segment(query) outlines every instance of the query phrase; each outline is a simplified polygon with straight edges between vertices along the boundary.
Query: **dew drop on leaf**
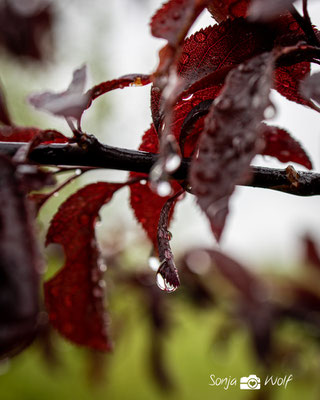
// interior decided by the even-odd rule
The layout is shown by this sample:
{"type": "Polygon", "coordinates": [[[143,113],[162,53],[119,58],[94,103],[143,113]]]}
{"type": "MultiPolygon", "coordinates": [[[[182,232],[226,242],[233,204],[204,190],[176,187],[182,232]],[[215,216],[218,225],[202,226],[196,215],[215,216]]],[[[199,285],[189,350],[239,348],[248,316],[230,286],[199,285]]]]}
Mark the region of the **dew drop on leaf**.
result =
{"type": "Polygon", "coordinates": [[[80,174],[81,176],[81,168],[80,170],[79,168],[75,170],[75,174],[79,176],[80,174]]]}
{"type": "Polygon", "coordinates": [[[206,40],[206,36],[203,32],[199,31],[200,32],[195,33],[194,39],[195,41],[200,43],[205,41],[206,40]]]}

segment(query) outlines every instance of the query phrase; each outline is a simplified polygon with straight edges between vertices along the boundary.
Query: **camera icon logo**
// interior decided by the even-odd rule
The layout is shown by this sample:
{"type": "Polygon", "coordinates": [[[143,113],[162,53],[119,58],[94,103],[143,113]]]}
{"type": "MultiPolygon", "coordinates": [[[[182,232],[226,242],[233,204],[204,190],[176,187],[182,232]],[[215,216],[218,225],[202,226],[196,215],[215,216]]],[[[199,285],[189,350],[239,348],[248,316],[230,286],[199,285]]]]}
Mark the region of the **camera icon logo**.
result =
{"type": "Polygon", "coordinates": [[[240,389],[243,390],[257,390],[261,388],[260,379],[258,376],[254,375],[250,375],[247,377],[241,377],[240,380],[240,389]]]}

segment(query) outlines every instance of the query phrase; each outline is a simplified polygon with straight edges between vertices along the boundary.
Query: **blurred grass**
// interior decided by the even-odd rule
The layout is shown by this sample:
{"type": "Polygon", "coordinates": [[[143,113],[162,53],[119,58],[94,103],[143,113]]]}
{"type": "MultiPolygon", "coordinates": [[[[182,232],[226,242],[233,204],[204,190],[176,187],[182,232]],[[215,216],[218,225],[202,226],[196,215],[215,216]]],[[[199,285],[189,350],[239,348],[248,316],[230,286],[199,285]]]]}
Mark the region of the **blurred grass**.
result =
{"type": "MultiPolygon", "coordinates": [[[[112,303],[113,326],[122,333],[115,344],[114,354],[106,356],[106,376],[99,382],[89,381],[88,374],[90,363],[87,352],[57,338],[55,342],[59,362],[57,366],[46,363],[39,347],[35,345],[12,360],[7,372],[0,376],[0,399],[10,400],[97,399],[127,400],[132,399],[147,400],[165,398],[179,400],[210,399],[261,399],[262,391],[239,391],[239,378],[254,373],[264,381],[266,374],[257,363],[250,348],[250,342],[245,330],[237,330],[226,343],[213,340],[220,326],[225,322],[224,317],[220,310],[208,310],[201,312],[171,295],[175,322],[174,327],[167,335],[165,358],[167,367],[176,387],[172,393],[163,391],[155,384],[150,371],[148,352],[150,340],[149,329],[145,315],[141,311],[138,299],[134,291],[120,289],[112,303]],[[210,374],[220,377],[237,377],[238,384],[224,391],[223,386],[210,386],[210,374]]],[[[287,388],[279,387],[273,391],[271,398],[277,400],[297,399],[312,400],[319,398],[319,349],[299,326],[288,324],[278,331],[278,339],[287,345],[301,345],[299,356],[304,357],[298,370],[294,365],[277,366],[274,376],[294,375],[287,388]]]]}

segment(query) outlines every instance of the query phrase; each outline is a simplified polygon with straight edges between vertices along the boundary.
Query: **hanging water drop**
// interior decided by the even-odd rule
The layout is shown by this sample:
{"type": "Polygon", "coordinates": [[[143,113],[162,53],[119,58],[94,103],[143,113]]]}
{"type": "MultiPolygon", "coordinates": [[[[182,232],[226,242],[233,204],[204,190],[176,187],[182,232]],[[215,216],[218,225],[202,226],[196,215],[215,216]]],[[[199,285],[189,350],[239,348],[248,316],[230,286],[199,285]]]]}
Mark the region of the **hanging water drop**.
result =
{"type": "Polygon", "coordinates": [[[170,183],[165,181],[162,181],[157,184],[156,189],[157,194],[162,197],[166,197],[166,196],[170,195],[171,191],[171,187],[170,183]]]}
{"type": "Polygon", "coordinates": [[[181,162],[181,157],[177,154],[176,153],[168,156],[165,163],[165,168],[168,173],[174,172],[180,166],[181,162]]]}
{"type": "Polygon", "coordinates": [[[276,110],[274,106],[272,105],[270,105],[265,109],[264,114],[264,118],[266,119],[270,119],[274,118],[276,114],[276,110]]]}
{"type": "Polygon", "coordinates": [[[158,287],[162,290],[168,292],[174,292],[177,288],[177,286],[172,285],[167,282],[165,278],[164,278],[160,272],[158,272],[156,276],[156,282],[158,287]]]}
{"type": "Polygon", "coordinates": [[[82,172],[81,169],[79,169],[79,168],[75,170],[75,174],[79,176],[79,174],[80,176],[82,172]]]}

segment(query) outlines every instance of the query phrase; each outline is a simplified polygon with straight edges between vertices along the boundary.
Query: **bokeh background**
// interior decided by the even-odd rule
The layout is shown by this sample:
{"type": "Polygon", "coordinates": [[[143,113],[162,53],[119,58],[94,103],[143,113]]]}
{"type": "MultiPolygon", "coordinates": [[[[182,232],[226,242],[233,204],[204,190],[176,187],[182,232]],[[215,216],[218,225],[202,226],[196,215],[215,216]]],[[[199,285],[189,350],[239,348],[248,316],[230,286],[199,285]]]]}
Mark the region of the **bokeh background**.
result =
{"type": "MultiPolygon", "coordinates": [[[[170,295],[170,307],[174,322],[165,334],[163,355],[167,373],[172,379],[175,389],[167,392],[156,382],[149,362],[152,333],[148,319],[141,306],[141,294],[127,284],[115,289],[111,284],[110,307],[115,346],[113,354],[102,357],[77,348],[54,335],[54,349],[43,351],[43,343],[37,343],[14,359],[0,362],[0,398],[6,400],[69,399],[161,399],[165,397],[179,399],[232,399],[251,398],[255,393],[240,392],[237,388],[224,389],[210,386],[210,373],[220,377],[241,377],[254,373],[262,376],[266,373],[254,355],[246,329],[234,329],[222,307],[196,307],[181,295],[170,295]],[[234,336],[226,333],[235,330],[234,336]]],[[[89,70],[89,86],[130,73],[151,73],[157,64],[158,52],[165,42],[151,36],[148,24],[151,17],[162,2],[158,0],[68,0],[55,0],[53,5],[55,17],[53,50],[43,62],[34,62],[24,59],[19,60],[2,49],[0,54],[1,66],[1,80],[13,118],[18,125],[32,125],[44,128],[54,128],[68,134],[68,127],[64,121],[37,111],[27,104],[26,99],[30,93],[51,89],[58,91],[66,88],[70,81],[73,70],[85,63],[89,70]]],[[[262,189],[238,188],[232,199],[230,214],[220,249],[254,269],[258,269],[266,275],[299,277],[301,272],[302,236],[307,232],[320,241],[319,197],[301,198],[262,189]]],[[[114,146],[137,149],[143,132],[150,126],[149,86],[115,91],[101,97],[84,116],[83,126],[86,131],[97,136],[103,142],[114,146]]],[[[128,190],[123,190],[101,213],[101,220],[96,229],[102,251],[108,256],[114,251],[125,268],[146,270],[151,247],[134,218],[128,204],[128,190]]],[[[320,392],[318,337],[294,324],[287,324],[276,332],[279,342],[295,350],[297,366],[289,358],[281,364],[274,366],[273,374],[280,376],[294,374],[294,380],[287,389],[279,388],[272,393],[273,399],[316,399],[320,392]]],[[[271,122],[289,130],[293,136],[303,143],[313,162],[315,170],[320,171],[320,138],[319,117],[316,112],[282,99],[277,93],[271,93],[278,112],[271,122]]],[[[172,227],[172,248],[178,258],[191,247],[205,246],[218,247],[213,238],[208,224],[191,195],[187,195],[185,200],[178,205],[172,227]]],[[[39,239],[43,239],[49,222],[57,207],[67,195],[85,183],[99,180],[117,181],[126,179],[126,173],[117,171],[100,171],[88,173],[50,200],[41,213],[39,220],[39,239]]],[[[63,257],[56,249],[50,248],[46,251],[49,267],[45,277],[51,277],[63,263],[63,257]]],[[[310,2],[310,15],[314,24],[320,27],[320,3],[315,0],[310,2]]],[[[191,32],[214,23],[209,13],[203,13],[191,32]]],[[[254,164],[272,167],[285,167],[276,161],[258,156],[254,164]]]]}

